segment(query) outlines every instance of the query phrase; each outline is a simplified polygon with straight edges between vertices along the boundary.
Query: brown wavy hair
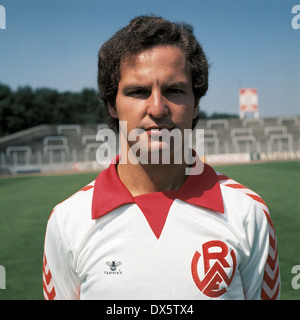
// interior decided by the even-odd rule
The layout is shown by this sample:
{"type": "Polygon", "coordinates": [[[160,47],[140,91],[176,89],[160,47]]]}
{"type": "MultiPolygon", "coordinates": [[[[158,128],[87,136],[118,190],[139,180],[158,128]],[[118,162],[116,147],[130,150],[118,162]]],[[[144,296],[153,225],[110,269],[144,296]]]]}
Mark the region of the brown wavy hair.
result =
{"type": "MultiPolygon", "coordinates": [[[[104,103],[107,124],[118,133],[119,125],[119,120],[111,117],[108,111],[108,104],[115,106],[115,101],[118,90],[118,86],[120,79],[120,67],[122,62],[126,59],[132,59],[141,52],[159,45],[171,45],[180,48],[185,55],[186,59],[191,71],[193,90],[196,99],[199,99],[205,95],[208,88],[208,62],[201,46],[194,36],[193,29],[191,25],[184,23],[173,23],[161,17],[152,15],[150,16],[139,16],[131,20],[128,25],[118,31],[107,41],[103,44],[98,53],[98,74],[97,78],[98,86],[98,96],[104,103]]],[[[194,127],[198,119],[194,119],[193,126],[194,127]]]]}

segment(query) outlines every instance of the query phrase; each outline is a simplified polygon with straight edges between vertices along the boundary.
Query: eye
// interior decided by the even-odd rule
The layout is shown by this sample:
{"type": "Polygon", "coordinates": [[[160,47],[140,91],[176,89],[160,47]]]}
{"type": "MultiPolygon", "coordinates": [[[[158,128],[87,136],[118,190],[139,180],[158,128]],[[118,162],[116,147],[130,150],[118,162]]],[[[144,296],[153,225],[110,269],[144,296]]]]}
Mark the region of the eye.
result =
{"type": "Polygon", "coordinates": [[[135,98],[148,98],[150,95],[151,94],[149,90],[142,88],[139,88],[135,89],[128,91],[127,96],[135,98]]]}
{"type": "Polygon", "coordinates": [[[167,94],[175,95],[179,95],[184,93],[184,91],[182,89],[178,88],[168,88],[166,91],[167,94]]]}

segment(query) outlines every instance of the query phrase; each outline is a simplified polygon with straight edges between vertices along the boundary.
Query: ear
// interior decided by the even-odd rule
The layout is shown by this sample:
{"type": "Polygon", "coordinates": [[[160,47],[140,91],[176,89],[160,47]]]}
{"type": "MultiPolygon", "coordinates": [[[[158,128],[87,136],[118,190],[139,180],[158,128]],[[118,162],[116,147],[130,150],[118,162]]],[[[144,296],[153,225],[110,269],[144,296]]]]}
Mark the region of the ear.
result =
{"type": "Polygon", "coordinates": [[[193,119],[194,119],[198,116],[199,108],[199,103],[200,99],[196,99],[195,102],[193,113],[193,119]]]}
{"type": "Polygon", "coordinates": [[[108,109],[109,113],[112,118],[118,119],[118,114],[115,106],[109,103],[108,104],[108,109]]]}

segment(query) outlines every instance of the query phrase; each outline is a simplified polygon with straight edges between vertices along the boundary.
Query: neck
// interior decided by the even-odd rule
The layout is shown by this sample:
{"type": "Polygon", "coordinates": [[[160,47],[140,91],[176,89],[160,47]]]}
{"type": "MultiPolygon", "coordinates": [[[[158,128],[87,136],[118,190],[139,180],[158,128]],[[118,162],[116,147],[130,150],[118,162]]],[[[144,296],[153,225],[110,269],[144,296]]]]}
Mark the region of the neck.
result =
{"type": "Polygon", "coordinates": [[[147,193],[167,191],[173,190],[177,190],[180,188],[187,176],[185,174],[185,164],[143,164],[119,163],[117,169],[120,179],[133,196],[141,195],[147,193]]]}

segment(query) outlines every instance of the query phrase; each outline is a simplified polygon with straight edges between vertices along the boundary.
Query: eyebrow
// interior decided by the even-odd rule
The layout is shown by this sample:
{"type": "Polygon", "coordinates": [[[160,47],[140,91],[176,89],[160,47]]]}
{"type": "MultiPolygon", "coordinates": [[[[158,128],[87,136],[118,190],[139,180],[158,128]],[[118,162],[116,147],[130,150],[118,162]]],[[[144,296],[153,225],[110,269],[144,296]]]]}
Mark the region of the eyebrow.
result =
{"type": "MultiPolygon", "coordinates": [[[[152,86],[137,84],[128,84],[122,89],[123,93],[129,93],[129,92],[141,89],[150,89],[151,87],[152,86]]],[[[190,84],[186,81],[170,81],[170,82],[163,85],[163,88],[175,87],[182,88],[187,88],[189,85],[190,84]]]]}
{"type": "Polygon", "coordinates": [[[173,82],[171,81],[164,87],[176,87],[187,88],[189,85],[190,84],[186,81],[177,81],[173,82]]]}
{"type": "Polygon", "coordinates": [[[131,84],[133,85],[128,85],[123,88],[122,91],[125,94],[129,93],[136,90],[145,89],[149,88],[148,86],[138,85],[137,85],[131,84]]]}

